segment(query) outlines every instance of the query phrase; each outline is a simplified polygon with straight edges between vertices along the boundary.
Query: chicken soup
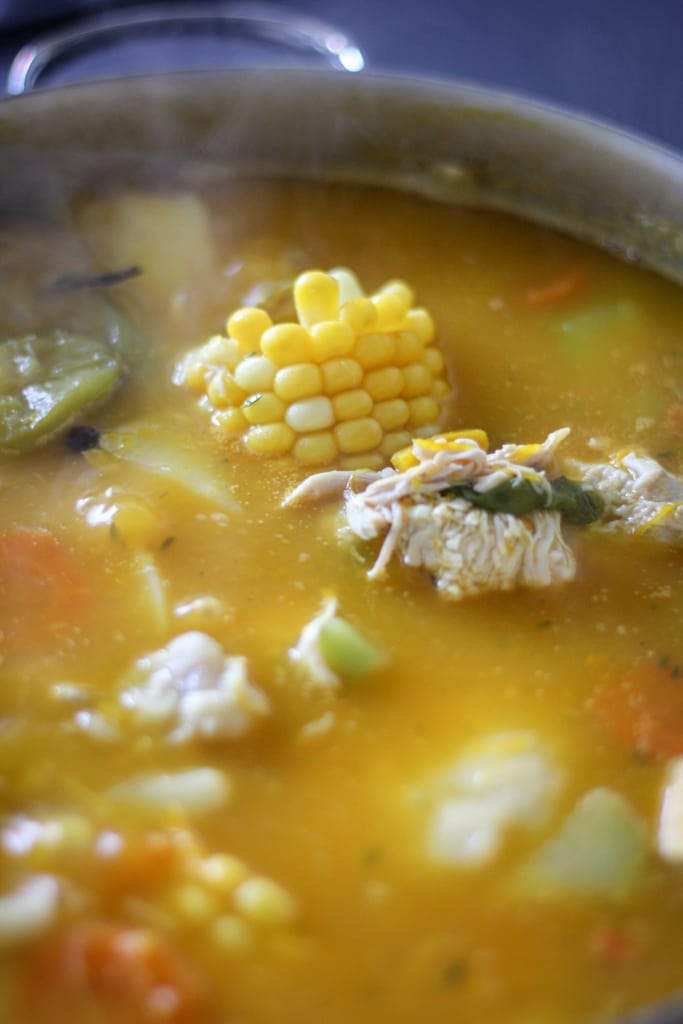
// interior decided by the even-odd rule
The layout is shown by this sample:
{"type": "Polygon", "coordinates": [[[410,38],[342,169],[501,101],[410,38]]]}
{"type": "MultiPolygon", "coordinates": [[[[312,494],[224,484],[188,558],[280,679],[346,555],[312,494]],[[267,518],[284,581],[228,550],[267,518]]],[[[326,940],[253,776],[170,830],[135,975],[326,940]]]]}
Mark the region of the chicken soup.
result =
{"type": "Polygon", "coordinates": [[[683,885],[683,295],[672,285],[583,244],[507,217],[360,186],[232,181],[200,193],[127,191],[80,199],[60,225],[12,224],[3,229],[0,322],[0,797],[0,1017],[9,1024],[401,1024],[494,1021],[504,1024],[604,1022],[673,994],[680,985],[679,940],[683,885]]]}

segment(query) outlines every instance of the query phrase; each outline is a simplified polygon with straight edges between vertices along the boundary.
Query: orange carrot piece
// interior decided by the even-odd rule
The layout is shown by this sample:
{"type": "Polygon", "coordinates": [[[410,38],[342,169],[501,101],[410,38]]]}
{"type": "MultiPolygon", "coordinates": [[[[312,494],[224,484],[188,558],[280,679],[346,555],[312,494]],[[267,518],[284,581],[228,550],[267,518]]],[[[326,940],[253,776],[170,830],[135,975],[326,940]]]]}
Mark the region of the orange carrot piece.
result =
{"type": "Polygon", "coordinates": [[[90,588],[86,577],[69,551],[49,530],[14,527],[0,533],[0,629],[3,651],[12,654],[34,651],[44,651],[55,645],[75,627],[81,624],[88,609],[90,588]]]}
{"type": "Polygon", "coordinates": [[[564,272],[546,283],[533,287],[527,288],[523,295],[522,304],[529,308],[536,308],[554,305],[574,297],[580,291],[584,284],[583,274],[577,269],[573,268],[564,272]]]}
{"type": "Polygon", "coordinates": [[[206,1019],[207,1007],[204,986],[194,971],[166,939],[149,930],[129,927],[105,921],[91,921],[70,926],[44,945],[34,956],[24,981],[23,996],[25,1019],[33,1024],[85,1024],[96,1020],[100,1024],[202,1024],[206,1019]]]}
{"type": "Polygon", "coordinates": [[[642,755],[657,758],[667,758],[683,754],[683,671],[678,664],[663,659],[659,661],[647,661],[625,672],[611,684],[601,688],[596,695],[596,707],[612,734],[625,745],[642,755]]]}

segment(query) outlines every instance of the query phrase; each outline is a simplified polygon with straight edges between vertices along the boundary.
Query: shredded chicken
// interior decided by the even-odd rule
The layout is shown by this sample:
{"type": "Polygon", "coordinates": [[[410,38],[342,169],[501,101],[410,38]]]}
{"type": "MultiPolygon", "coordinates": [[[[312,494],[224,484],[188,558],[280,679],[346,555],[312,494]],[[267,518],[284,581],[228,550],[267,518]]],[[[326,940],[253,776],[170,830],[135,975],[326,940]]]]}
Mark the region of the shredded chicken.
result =
{"type": "Polygon", "coordinates": [[[168,645],[141,658],[134,666],[132,683],[120,696],[121,704],[132,712],[138,725],[164,730],[177,742],[199,739],[207,741],[217,741],[239,737],[249,732],[260,718],[269,712],[269,703],[265,695],[248,680],[246,659],[238,656],[227,656],[218,642],[206,634],[194,630],[175,637],[168,645]]]}
{"type": "Polygon", "coordinates": [[[488,454],[474,438],[415,440],[404,470],[378,474],[363,491],[346,490],[345,511],[349,527],[359,538],[372,539],[384,535],[383,545],[369,576],[375,579],[383,573],[394,554],[399,553],[406,565],[427,569],[443,596],[455,600],[487,591],[546,586],[572,579],[575,573],[575,558],[562,537],[560,512],[543,509],[521,516],[479,508],[464,498],[443,496],[444,490],[463,482],[480,494],[510,480],[528,479],[549,492],[550,482],[544,471],[551,466],[557,449],[568,433],[567,429],[556,431],[541,445],[508,445],[488,454]]]}
{"type": "Polygon", "coordinates": [[[610,455],[607,462],[587,463],[574,460],[567,463],[569,471],[581,478],[583,484],[595,490],[605,502],[605,513],[599,528],[609,532],[621,532],[633,535],[647,535],[666,542],[680,540],[683,530],[683,482],[663,468],[656,460],[641,452],[621,451],[610,455]]]}

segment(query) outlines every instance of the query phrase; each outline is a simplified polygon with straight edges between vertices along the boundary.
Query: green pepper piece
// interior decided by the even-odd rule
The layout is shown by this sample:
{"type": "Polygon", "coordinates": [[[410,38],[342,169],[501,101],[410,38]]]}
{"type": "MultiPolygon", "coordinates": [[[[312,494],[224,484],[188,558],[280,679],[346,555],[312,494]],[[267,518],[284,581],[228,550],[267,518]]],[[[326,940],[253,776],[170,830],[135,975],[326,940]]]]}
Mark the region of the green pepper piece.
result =
{"type": "Polygon", "coordinates": [[[560,511],[564,518],[578,525],[588,525],[596,521],[602,516],[604,509],[604,502],[600,495],[595,491],[583,489],[579,484],[563,476],[559,476],[550,481],[552,496],[549,507],[560,511]]]}
{"type": "Polygon", "coordinates": [[[489,511],[524,516],[535,510],[546,509],[558,510],[568,521],[585,526],[599,519],[605,506],[597,493],[583,489],[581,485],[562,476],[549,481],[550,491],[538,481],[523,477],[514,477],[486,491],[478,491],[466,484],[456,484],[441,492],[442,496],[462,497],[475,506],[489,511]]]}
{"type": "Polygon", "coordinates": [[[122,360],[110,344],[81,333],[57,329],[48,332],[0,342],[0,450],[8,452],[26,452],[43,443],[68,426],[74,418],[107,397],[122,379],[124,372],[122,360]]]}
{"type": "Polygon", "coordinates": [[[379,650],[359,633],[356,629],[343,619],[335,616],[329,620],[322,626],[319,637],[319,646],[321,654],[329,667],[343,679],[356,679],[365,675],[380,665],[384,659],[379,650]]]}
{"type": "Polygon", "coordinates": [[[478,491],[467,485],[456,485],[451,489],[455,496],[463,497],[475,506],[494,512],[502,512],[518,516],[524,516],[535,510],[548,507],[549,499],[546,488],[537,481],[521,477],[514,477],[486,491],[478,491]]]}

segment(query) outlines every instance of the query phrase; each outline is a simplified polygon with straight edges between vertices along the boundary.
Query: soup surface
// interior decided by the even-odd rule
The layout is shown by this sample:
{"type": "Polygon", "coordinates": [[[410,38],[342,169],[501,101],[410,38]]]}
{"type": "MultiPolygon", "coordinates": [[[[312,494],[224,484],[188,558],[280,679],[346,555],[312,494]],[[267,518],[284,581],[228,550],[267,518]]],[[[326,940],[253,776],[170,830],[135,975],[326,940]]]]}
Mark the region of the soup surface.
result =
{"type": "Polygon", "coordinates": [[[393,560],[380,578],[368,578],[379,544],[350,537],[337,499],[283,507],[286,495],[313,470],[286,456],[260,457],[213,434],[206,404],[177,378],[187,351],[223,329],[225,317],[309,268],[350,267],[369,292],[393,278],[405,279],[433,319],[453,392],[444,409],[444,430],[486,429],[491,444],[539,442],[557,428],[570,427],[562,455],[592,462],[622,448],[646,453],[674,475],[683,474],[683,296],[674,286],[581,244],[501,215],[463,210],[379,190],[282,182],[232,183],[203,195],[116,196],[78,203],[69,224],[44,232],[27,223],[2,238],[4,337],[66,325],[99,302],[129,317],[125,375],[107,401],[77,416],[77,427],[29,451],[0,455],[0,877],[0,1018],[6,1022],[324,1024],[479,1022],[552,1024],[606,1021],[679,988],[683,842],[677,765],[683,753],[683,576],[676,542],[570,525],[562,528],[578,566],[571,582],[445,601],[425,572],[393,560]],[[191,633],[209,661],[228,657],[235,702],[222,730],[196,725],[196,718],[142,706],[155,654],[191,633]],[[354,642],[362,638],[379,659],[352,679],[321,686],[296,659],[301,633],[332,599],[354,642]],[[121,278],[87,288],[84,274],[123,272],[121,278]]]}

